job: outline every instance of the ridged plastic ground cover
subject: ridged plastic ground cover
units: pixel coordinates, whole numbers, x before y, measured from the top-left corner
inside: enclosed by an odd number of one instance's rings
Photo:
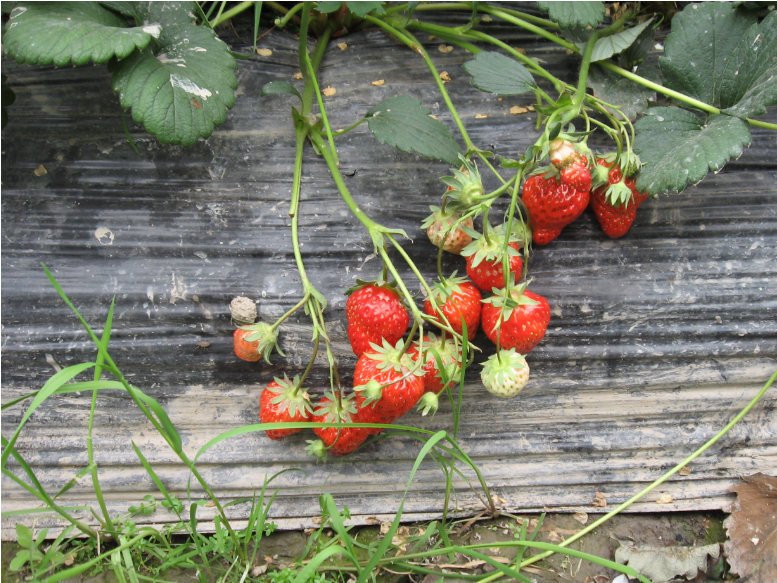
[[[83,315],[99,330],[114,296],[116,304],[111,354],[130,381],[161,402],[178,428],[190,457],[213,436],[256,421],[260,391],[273,377],[302,372],[311,352],[310,324],[301,316],[281,324],[280,344],[288,356],[267,364],[242,362],[233,356],[229,301],[240,294],[259,301],[259,316],[270,323],[300,300],[301,291],[292,254],[288,214],[294,151],[290,96],[259,97],[261,86],[272,80],[291,81],[298,68],[294,37],[276,30],[261,40],[273,55],[239,61],[239,96],[224,125],[191,149],[164,146],[131,124],[139,156],[124,137],[119,106],[104,68],[23,67],[4,61],[4,71],[17,97],[2,137],[2,402],[40,388],[55,369],[95,358],[95,350],[78,323],[50,286],[40,264],[47,264]],[[622,240],[607,239],[589,210],[547,247],[536,249],[530,263],[531,289],[549,299],[553,314],[545,341],[528,356],[533,378],[519,398],[507,401],[488,395],[473,370],[465,389],[460,440],[507,511],[586,508],[601,491],[611,506],[630,497],[718,432],[757,392],[777,366],[777,159],[774,134],[752,127],[753,143],[741,158],[684,193],[645,202],[631,231]],[[225,442],[202,457],[199,468],[222,500],[247,496],[269,475],[294,466],[272,483],[280,489],[272,514],[283,527],[312,526],[321,491],[330,491],[359,523],[392,516],[420,444],[401,435],[374,442],[349,457],[318,464],[303,451],[308,432],[275,443],[259,432]],[[309,147],[305,155],[300,227],[308,276],[330,301],[327,316],[344,383],[349,384],[355,360],[345,334],[345,289],[379,273],[369,237],[341,200],[324,164]],[[419,227],[431,204],[438,204],[448,166],[380,145],[363,125],[339,140],[340,165],[353,196],[366,214],[411,236],[405,247],[430,281],[436,274],[436,251]],[[331,44],[323,63],[322,84],[338,89],[326,102],[333,128],[347,127],[383,99],[403,93],[416,98],[454,128],[422,60],[376,30],[348,36],[346,52]],[[694,463],[691,475],[675,477],[630,510],[651,511],[721,508],[730,497],[728,487],[741,475],[777,469],[777,398],[773,389],[739,426]],[[184,496],[189,474],[125,394],[102,394],[95,419],[95,455],[110,510],[122,511],[156,489],[131,448],[134,440],[170,490]],[[91,393],[52,398],[30,419],[16,446],[53,493],[87,465],[85,439]],[[535,114],[511,115],[510,106],[530,104],[526,96],[498,98],[474,89],[461,65],[472,57],[460,49],[442,55],[429,40],[435,62],[452,77],[448,87],[476,145],[515,157],[536,140]],[[407,519],[438,517],[443,505],[444,476],[430,461],[420,469],[405,507]],[[510,38],[557,76],[574,76],[574,65],[566,54],[529,36]],[[3,511],[37,506],[36,500],[6,477],[2,481]],[[406,416],[407,424],[433,430],[453,428],[446,399],[435,417]],[[482,508],[471,490],[459,479],[456,508],[473,515]],[[62,503],[81,504],[92,500],[90,479],[83,478]],[[329,386],[323,357],[307,383],[317,395]],[[3,436],[13,429],[25,409],[19,405],[2,413]],[[475,339],[484,360],[494,350],[481,331]],[[443,268],[465,270],[462,258],[447,256]],[[160,511],[139,520],[162,524],[172,518]],[[2,521],[2,538],[12,537],[15,518]],[[227,511],[239,519],[249,508],[238,504]],[[654,504],[663,492],[675,499],[671,505]],[[37,526],[57,523],[38,515]]]

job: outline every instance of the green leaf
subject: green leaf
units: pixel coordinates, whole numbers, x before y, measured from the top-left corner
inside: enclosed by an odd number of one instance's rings
[[[762,54],[757,44],[751,52],[743,46],[755,37],[756,17],[747,11],[735,8],[729,3],[709,2],[711,3],[692,4],[673,18],[672,29],[665,42],[665,55],[659,62],[664,78],[665,86],[698,100],[722,109],[737,105],[737,96],[742,97],[748,89],[748,76],[740,64],[746,62],[750,64],[750,72],[758,65],[755,61],[760,59],[765,67],[775,67],[775,52]],[[774,18],[763,24],[774,26]],[[751,103],[750,107],[757,107],[757,103]],[[773,29],[769,36],[773,39],[774,33]]]
[[[128,28],[124,19],[94,2],[22,2],[15,7],[6,26],[3,40],[4,52],[21,63],[63,66],[72,63],[77,66],[90,62],[103,63],[114,57],[121,59],[125,58],[136,50],[145,48],[159,29],[152,25],[135,28]]]
[[[226,44],[219,40],[211,29],[186,23],[163,27],[154,53],[149,48],[138,52],[116,64],[112,83],[114,89],[120,96],[122,107],[132,109],[133,120],[143,124],[148,132],[157,136],[162,143],[194,145],[200,137],[207,138],[225,119],[227,109],[233,107],[237,82],[233,71],[237,66]]]
[[[629,80],[598,65],[592,64],[587,81],[588,86],[593,89],[594,96],[609,104],[616,106],[631,120],[635,119],[637,115],[647,110],[649,100],[655,100],[655,91]],[[660,84],[660,75],[656,68],[644,65],[638,68],[638,75]],[[606,109],[614,111],[611,107]]]
[[[521,64],[515,60],[500,53],[483,51],[472,60],[465,63],[464,68],[472,78],[472,84],[483,91],[500,95],[513,95],[525,93],[532,91],[536,84],[530,72]]]
[[[634,148],[644,165],[637,180],[637,188],[641,191],[646,190],[650,194],[658,194],[670,191],[682,191],[689,182],[696,183],[702,180],[709,170],[719,171],[730,158],[742,155],[743,147],[750,144],[750,135],[748,123],[736,117],[724,115],[711,115],[706,120],[689,111],[675,107],[661,107],[649,110],[647,115],[634,125],[637,132]]]
[[[550,19],[558,24],[562,28],[583,27],[581,28],[594,27],[602,23],[605,13],[605,7],[603,2],[589,1],[581,1],[577,2],[567,1],[541,1],[537,4],[541,11],[548,12]]]
[[[760,24],[752,26],[748,33],[742,37],[731,58],[731,62],[738,65],[736,74],[721,86],[721,105],[727,113],[744,117],[763,115],[767,107],[777,103],[777,12],[771,12]]]
[[[367,14],[374,11],[376,15],[382,15],[386,13],[383,7],[384,3],[379,1],[366,1],[362,0],[357,2],[348,2],[347,5],[348,9],[355,15],[361,18],[365,18]]]
[[[139,1],[117,2],[108,2],[106,5],[132,17],[141,22],[158,24],[163,27],[178,24],[195,24],[197,20],[198,6],[196,2],[188,1],[172,1],[168,0],[164,2],[145,2]]]
[[[315,7],[319,12],[327,14],[337,11],[341,7],[343,3],[342,1],[324,1],[316,3]]]
[[[30,551],[26,550],[19,550],[14,559],[10,562],[9,569],[12,571],[17,571],[21,570],[24,566],[30,559]]]
[[[17,523],[16,527],[17,537],[17,541],[20,546],[28,548],[32,545],[32,534],[29,528],[21,523]]]
[[[260,92],[260,96],[264,96],[276,94],[290,94],[295,95],[301,99],[303,99],[298,91],[291,83],[284,81],[272,81],[263,86]]]
[[[594,45],[591,60],[593,62],[604,60],[629,48],[637,39],[640,35],[651,23],[652,18],[638,25],[623,31],[617,34],[599,39]],[[579,45],[583,50],[585,47],[585,42]]]
[[[422,105],[419,100],[403,95],[386,99],[368,111],[365,117],[370,130],[380,142],[392,145],[405,152],[413,151],[428,158],[440,160],[457,167],[461,149],[448,128],[441,122],[429,116],[430,110]]]
[[[647,55],[655,46],[655,40],[656,26],[651,26],[645,28],[638,36],[636,40],[622,53],[622,57],[626,60],[627,68],[630,69],[634,66],[639,64],[644,60]]]

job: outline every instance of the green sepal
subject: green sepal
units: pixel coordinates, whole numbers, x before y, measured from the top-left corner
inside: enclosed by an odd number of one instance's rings
[[[258,342],[257,351],[262,354],[264,359],[268,364],[272,364],[269,358],[273,350],[277,351],[282,356],[286,356],[279,346],[277,342],[278,335],[275,329],[270,325],[263,322],[243,326],[239,326],[240,329],[254,332],[245,336],[243,341],[250,342]]]
[[[626,206],[630,203],[633,197],[633,194],[631,190],[625,183],[623,179],[621,181],[609,186],[605,194],[606,201],[613,207]]]
[[[435,415],[439,407],[439,397],[433,392],[425,392],[419,400],[416,407],[423,417],[431,413],[433,417]]]

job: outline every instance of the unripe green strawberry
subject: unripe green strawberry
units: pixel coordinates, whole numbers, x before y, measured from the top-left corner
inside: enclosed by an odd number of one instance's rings
[[[487,390],[498,397],[507,398],[516,396],[526,385],[529,379],[530,370],[523,355],[512,349],[507,350],[503,349],[489,357],[483,365],[481,379]]]
[[[481,203],[479,199],[484,193],[484,189],[482,183],[480,174],[476,166],[468,161],[463,156],[458,155],[464,167],[463,171],[452,169],[454,176],[447,176],[440,179],[450,188],[445,196],[449,198],[449,205],[455,209],[463,212]]]

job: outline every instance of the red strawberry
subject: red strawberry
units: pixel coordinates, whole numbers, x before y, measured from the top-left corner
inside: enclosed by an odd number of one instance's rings
[[[472,237],[464,231],[461,227],[466,227],[472,229],[474,220],[470,217],[460,222],[458,228],[451,230],[452,226],[457,223],[461,217],[461,214],[448,208],[445,211],[435,206],[430,206],[432,213],[423,222],[421,226],[427,230],[427,234],[431,242],[437,247],[441,247],[446,251],[457,255],[471,242]]]
[[[494,288],[502,288],[506,285],[503,268],[504,241],[503,228],[500,227],[490,232],[487,239],[482,235],[474,238],[473,242],[462,251],[462,255],[467,259],[467,273],[471,280],[483,291],[490,291]],[[514,233],[509,244],[508,252],[510,271],[514,280],[520,279],[523,268],[523,263],[519,250],[524,244],[524,239],[531,237],[527,227],[519,227],[524,233],[520,236]]]
[[[313,428],[314,432],[321,440],[309,441],[308,452],[321,458],[325,457],[327,450],[336,456],[343,456],[349,454],[361,445],[367,438],[369,434],[365,428],[331,427],[327,428]],[[343,397],[341,401],[329,391],[317,404],[312,414],[311,421],[318,423],[357,423],[361,422],[357,415],[353,394]]]
[[[346,313],[348,324],[347,334],[354,352],[359,357],[370,348],[371,343],[381,345],[382,340],[386,339],[392,344],[397,342],[405,333],[409,324],[409,315],[396,291],[387,285],[377,285],[369,284],[358,288],[350,294],[346,304]]]
[[[575,164],[583,165],[587,165],[587,158],[585,154],[579,151],[575,143],[562,138],[558,138],[550,143],[548,152],[551,163],[560,170]],[[578,145],[584,149],[587,150],[587,146]]]
[[[300,381],[297,375],[291,382],[285,374],[283,379],[276,378],[263,390],[260,399],[259,415],[261,423],[296,422],[310,421],[311,408],[309,395],[305,389],[300,387]],[[285,437],[303,431],[299,429],[286,429],[266,430],[267,436],[274,440],[280,440]]]
[[[277,345],[277,333],[273,327],[265,323],[260,322],[258,323],[240,327],[233,333],[233,346],[235,354],[241,359],[249,361],[257,361],[264,356],[265,361],[270,363],[269,357],[273,349],[283,356],[285,356]]]
[[[543,338],[550,320],[550,307],[546,299],[526,289],[528,282],[501,290],[489,299],[485,300],[482,312],[482,326],[489,339],[504,349],[514,348],[519,352],[524,355],[530,352]]]
[[[565,168],[560,170],[560,178],[562,182],[573,187],[578,190],[590,191],[592,179],[591,174],[587,167],[587,163],[585,164],[573,164]]]
[[[466,323],[468,339],[472,340],[476,334],[480,320],[482,295],[480,291],[473,283],[462,277],[453,277],[436,284],[433,293],[434,299],[455,332],[463,334],[462,320]],[[430,300],[426,300],[424,304],[425,313],[431,316],[437,315]]]
[[[545,245],[554,239],[560,234],[562,229],[580,216],[589,203],[589,190],[579,190],[558,180],[554,177],[546,178],[541,175],[533,175],[526,180],[523,189],[523,201],[529,213],[534,242],[541,245]]]
[[[591,192],[591,205],[604,232],[611,238],[619,238],[626,234],[635,220],[637,209],[647,198],[647,193],[640,193],[636,188],[635,180],[623,176],[620,168],[611,161],[603,159],[597,159],[597,164],[610,169],[608,175],[608,184],[599,187]]]
[[[419,352],[423,349],[424,357],[423,361],[424,381],[424,392],[438,394],[446,388],[443,377],[438,365],[437,355],[439,357],[448,380],[447,387],[451,387],[458,382],[461,368],[461,351],[452,338],[444,340],[432,333],[428,333],[424,338],[422,347],[420,341],[416,341],[407,351],[413,360],[418,360]]]
[[[384,339],[382,348],[372,348],[361,356],[357,362],[354,373],[354,390],[357,394],[357,408],[360,421],[366,423],[391,423],[412,409],[424,393],[424,371],[416,365],[409,354],[402,355],[403,342],[399,340],[394,348]],[[366,430],[371,434],[381,433],[382,429],[375,428]]]

